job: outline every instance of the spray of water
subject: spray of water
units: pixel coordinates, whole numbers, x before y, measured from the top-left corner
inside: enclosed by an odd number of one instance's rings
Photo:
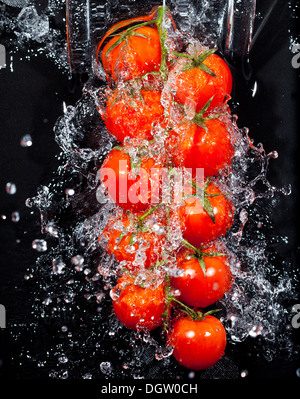
[[[27,272],[26,280],[35,280],[33,313],[37,322],[30,328],[34,336],[46,325],[49,334],[47,347],[43,352],[26,354],[37,360],[39,368],[51,363],[50,377],[63,379],[78,375],[82,378],[132,377],[139,378],[158,375],[179,378],[183,372],[173,361],[170,350],[166,347],[158,334],[134,333],[125,329],[112,314],[110,291],[115,282],[118,265],[98,244],[98,238],[112,212],[116,212],[115,206],[109,201],[98,201],[97,196],[102,195],[97,174],[102,161],[116,143],[113,137],[108,133],[98,112],[99,100],[103,91],[103,82],[91,77],[85,85],[81,98],[76,105],[66,107],[63,114],[57,121],[54,129],[55,139],[61,149],[60,159],[61,163],[54,178],[48,185],[39,188],[35,197],[27,200],[26,205],[39,210],[41,229],[44,239],[33,241],[33,248],[42,253],[36,264]],[[262,340],[263,356],[271,360],[275,354],[275,342],[289,353],[293,350],[287,338],[288,312],[284,302],[295,295],[287,259],[285,267],[279,273],[273,264],[269,252],[271,223],[270,216],[280,196],[290,194],[290,187],[276,188],[269,183],[267,174],[269,162],[278,156],[276,151],[267,154],[260,143],[256,146],[252,143],[247,128],[238,128],[236,116],[226,114],[224,118],[230,118],[235,152],[230,177],[221,178],[221,183],[233,194],[236,210],[235,224],[223,240],[231,254],[231,269],[235,278],[233,286],[220,303],[224,311],[222,319],[227,330],[229,342],[240,343],[251,337]],[[50,32],[46,14],[40,17],[32,6],[26,6],[19,14],[16,22],[8,21],[18,26],[17,42],[20,47],[26,40],[33,39],[46,45],[46,49],[58,58],[65,69],[64,46],[54,39],[59,37],[55,31]],[[48,12],[54,12],[60,3],[52,1]],[[23,326],[16,326],[16,340]],[[272,240],[284,241],[282,237],[271,236]],[[192,12],[186,22],[191,22],[195,16]],[[208,6],[202,10],[203,17],[208,13]],[[193,44],[204,45],[193,38]],[[174,242],[178,239],[174,228]],[[188,34],[184,40],[192,40]],[[180,4],[176,10],[180,14]],[[54,40],[54,48],[49,42]]]

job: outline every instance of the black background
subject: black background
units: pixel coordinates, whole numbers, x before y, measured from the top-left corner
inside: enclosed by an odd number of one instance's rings
[[[40,371],[34,365],[18,364],[18,352],[28,344],[24,342],[15,347],[10,338],[10,325],[21,323],[31,314],[30,292],[24,278],[28,268],[33,266],[38,254],[31,248],[32,240],[38,237],[40,233],[38,215],[24,205],[26,198],[34,196],[39,185],[48,183],[59,164],[57,157],[61,151],[54,139],[53,128],[56,121],[63,113],[63,101],[68,105],[73,104],[80,98],[82,85],[69,80],[68,74],[59,70],[50,59],[42,55],[27,60],[23,58],[21,49],[19,54],[13,58],[13,73],[9,67],[0,70],[0,212],[7,219],[0,219],[0,281],[1,285],[0,302],[6,307],[7,329],[0,331],[0,376],[7,378],[38,378]],[[297,19],[291,20],[288,2],[279,1],[272,14],[269,21],[257,39],[251,52],[251,60],[252,74],[249,80],[242,79],[240,65],[232,65],[234,79],[240,83],[234,87],[233,96],[240,127],[247,126],[255,143],[262,142],[267,152],[277,150],[280,156],[270,163],[269,180],[276,186],[292,185],[292,194],[282,198],[272,217],[279,235],[288,236],[288,244],[282,246],[281,256],[290,258],[296,275],[299,262],[299,247],[298,236],[299,214],[298,208],[299,198],[298,184],[299,152],[298,146],[299,136],[299,70],[292,67],[291,62],[293,54],[289,48],[290,40],[288,24],[292,23],[293,32],[298,33]],[[299,381],[295,370],[300,368],[300,359],[296,357],[292,360],[281,358],[270,363],[251,355],[252,344],[247,341],[230,352],[239,372],[246,368],[249,372],[248,380],[259,379],[289,379]],[[31,134],[33,142],[32,147],[24,148],[20,146],[20,138],[26,134]],[[6,182],[15,182],[17,189],[16,195],[8,195],[5,190]],[[13,211],[20,212],[20,222],[13,223],[10,216]],[[251,90],[255,81],[259,84],[257,94],[253,98]],[[299,340],[299,330],[294,330],[295,341]]]

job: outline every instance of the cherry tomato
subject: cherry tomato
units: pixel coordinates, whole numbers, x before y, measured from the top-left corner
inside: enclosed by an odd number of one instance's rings
[[[109,254],[114,256],[118,262],[126,262],[125,267],[131,270],[135,268],[139,269],[143,268],[148,268],[156,264],[160,259],[165,243],[165,237],[163,233],[158,233],[151,231],[137,231],[137,218],[132,220],[125,214],[120,215],[112,215],[109,219],[106,226],[100,235],[98,240],[100,245],[104,246]]]
[[[126,210],[136,211],[140,211],[144,210],[152,204],[153,206],[159,202],[160,182],[160,168],[158,168],[154,159],[146,156],[137,156],[136,165],[132,164],[132,159],[125,149],[112,149],[104,161],[100,171],[100,179],[105,186],[109,196],[114,203]]]
[[[126,327],[133,330],[144,329],[150,331],[156,328],[162,324],[162,316],[165,310],[165,287],[164,283],[155,284],[143,287],[135,284],[135,279],[125,274],[118,279],[116,287],[112,290],[113,308],[116,316],[121,322]]]
[[[202,198],[195,196],[186,198],[183,203],[183,205],[179,207],[178,213],[180,220],[184,238],[193,245],[198,248],[203,245],[223,235],[225,235],[227,230],[231,227],[233,220],[233,206],[230,200],[221,191],[215,184],[210,183],[206,190],[206,194]]]
[[[190,317],[182,317],[175,321],[172,331],[169,338],[170,343],[173,347],[173,355],[178,362],[183,366],[189,369],[196,370],[201,370],[209,368],[218,362],[225,353],[226,343],[226,332],[223,325],[215,316],[208,315],[199,320],[194,320]]]
[[[194,123],[183,123],[177,126],[173,130],[173,136],[171,139],[174,144],[172,152],[172,159],[176,167],[183,167],[191,169],[193,177],[196,177],[197,169],[203,169],[203,176],[207,177],[216,175],[230,165],[234,152],[233,146],[230,134],[226,125],[219,119],[210,119],[205,122],[206,128],[201,127]]]
[[[224,60],[216,54],[211,54],[196,66],[198,58],[205,53],[200,51],[200,54],[195,55],[193,59],[179,57],[178,64],[174,67],[172,75],[173,76],[172,89],[175,93],[175,100],[182,104],[188,105],[193,108],[198,112],[202,109],[209,99],[213,97],[213,99],[208,109],[209,111],[222,105],[225,100],[225,98],[231,94],[232,86],[232,75],[230,69]],[[203,69],[203,63],[205,68],[208,68],[215,75],[213,76],[207,72],[207,69]]]
[[[135,138],[139,138],[149,140],[153,138],[152,130],[153,124],[162,121],[164,114],[164,109],[161,103],[161,92],[158,90],[147,90],[143,89],[137,94],[129,94],[124,90],[114,89],[108,99],[103,117],[107,128],[112,135],[114,135],[119,142],[123,143],[126,137]]]
[[[193,252],[183,249],[178,256],[177,268],[182,271],[178,276],[170,278],[171,285],[175,290],[179,290],[180,294],[178,299],[189,306],[197,308],[204,308],[220,300],[229,289],[232,282],[232,275],[230,269],[228,256],[226,254],[218,256],[219,253],[216,247],[210,247],[203,250],[201,255],[197,258]]]
[[[103,67],[107,74],[109,80],[111,76],[115,82],[121,80],[128,80],[139,77],[150,72],[159,71],[161,59],[161,48],[160,37],[157,29],[147,26],[146,26],[135,29],[129,29],[118,34],[109,40],[109,41],[104,47],[101,54],[101,59]]]

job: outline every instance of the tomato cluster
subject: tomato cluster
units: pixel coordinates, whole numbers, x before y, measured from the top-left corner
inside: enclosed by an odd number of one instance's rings
[[[228,102],[232,88],[232,76],[228,66],[215,50],[199,46],[185,46],[180,40],[170,13],[161,6],[148,15],[119,22],[109,30],[99,44],[97,52],[98,63],[103,67],[107,79],[106,102],[98,109],[109,131],[119,141],[119,145],[111,150],[100,169],[100,179],[117,211],[111,215],[105,228],[99,238],[99,242],[119,263],[117,284],[111,291],[114,314],[129,329],[150,331],[160,326],[166,332],[167,344],[172,346],[175,359],[186,368],[199,370],[212,366],[225,354],[226,334],[223,324],[207,308],[220,300],[231,287],[233,279],[230,268],[230,255],[222,240],[233,223],[234,208],[231,196],[220,183],[230,172],[231,161],[234,154],[234,143],[225,113],[230,113]]]

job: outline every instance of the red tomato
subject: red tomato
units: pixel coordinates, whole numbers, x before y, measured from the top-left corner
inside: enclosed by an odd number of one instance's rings
[[[203,250],[203,256],[199,259],[193,256],[193,252],[186,250],[181,251],[178,258],[177,266],[180,271],[181,268],[181,274],[175,277],[171,277],[171,286],[180,292],[179,300],[189,306],[197,308],[204,308],[216,302],[222,298],[225,292],[229,291],[232,281],[232,277],[230,269],[228,257],[223,255],[219,256],[211,255],[219,252],[214,246]],[[205,275],[201,266],[203,265],[205,269]],[[212,256],[205,256],[205,254],[210,255]]]
[[[129,218],[125,213],[120,216],[111,215],[105,228],[98,239],[99,243],[104,246],[109,254],[114,256],[118,262],[126,261],[129,265],[124,265],[131,270],[135,268],[141,269],[141,265],[147,268],[156,264],[160,260],[161,254],[165,244],[165,236],[151,231],[137,231],[137,219],[131,220]],[[137,254],[138,250],[143,259],[137,258]]]
[[[157,285],[151,285],[146,287],[142,287],[134,283],[134,279],[128,275],[124,275],[118,279],[116,287],[112,291],[112,297],[117,296],[113,301],[113,308],[116,316],[125,327],[135,330],[140,329],[145,329],[149,331],[154,329],[161,325],[163,320],[162,316],[165,310],[165,287],[163,283]]]
[[[115,82],[122,80],[129,80],[143,75],[150,72],[159,71],[161,59],[161,48],[160,37],[157,29],[148,26],[144,26],[133,30],[129,28],[129,30],[122,32],[111,38],[107,44],[104,47],[101,54],[101,59],[103,67],[107,74],[108,79],[109,81],[111,76]]]
[[[197,196],[186,198],[182,206],[180,206],[178,211],[184,238],[197,248],[223,235],[225,235],[227,230],[231,227],[233,220],[233,206],[231,202],[214,183],[210,183],[206,191],[204,205],[202,200]]]
[[[114,203],[126,210],[137,211],[145,210],[150,205],[154,205],[159,202],[160,184],[160,168],[158,168],[154,159],[144,156],[138,158],[136,168],[132,170],[132,166],[130,155],[121,149],[112,149],[108,156],[104,161],[100,170],[100,179],[105,186],[109,196]]]
[[[213,316],[208,315],[199,320],[194,320],[189,317],[182,317],[175,321],[172,331],[169,337],[170,344],[174,347],[173,355],[178,362],[185,367],[194,370],[202,370],[210,367],[217,363],[225,353],[226,343],[226,332],[221,322]]]
[[[153,139],[152,130],[153,124],[162,121],[164,114],[164,109],[161,103],[161,92],[158,90],[141,90],[140,95],[136,94],[130,95],[124,90],[115,89],[109,97],[106,106],[104,114],[102,117],[104,119],[106,126],[110,133],[116,137],[119,142],[123,143],[125,138],[125,137],[138,138],[149,140]]]
[[[232,75],[228,66],[224,60],[216,54],[211,54],[198,66],[193,66],[193,61],[187,58],[179,58],[177,65],[174,67],[172,75],[172,89],[175,93],[175,100],[182,104],[185,104],[193,108],[198,112],[202,109],[209,99],[213,97],[213,99],[208,109],[209,111],[223,104],[225,97],[231,95],[232,85]],[[201,64],[210,69],[215,76],[213,76],[201,68]],[[202,52],[193,59],[195,60],[205,52]],[[187,68],[191,65],[190,69]]]
[[[193,177],[196,177],[197,169],[203,169],[204,177],[214,176],[226,167],[230,165],[234,152],[230,134],[226,125],[219,119],[210,119],[205,122],[207,129],[202,128],[195,123],[183,123],[174,128],[171,140],[173,141],[174,145],[172,149],[172,159],[176,167],[191,168]]]

